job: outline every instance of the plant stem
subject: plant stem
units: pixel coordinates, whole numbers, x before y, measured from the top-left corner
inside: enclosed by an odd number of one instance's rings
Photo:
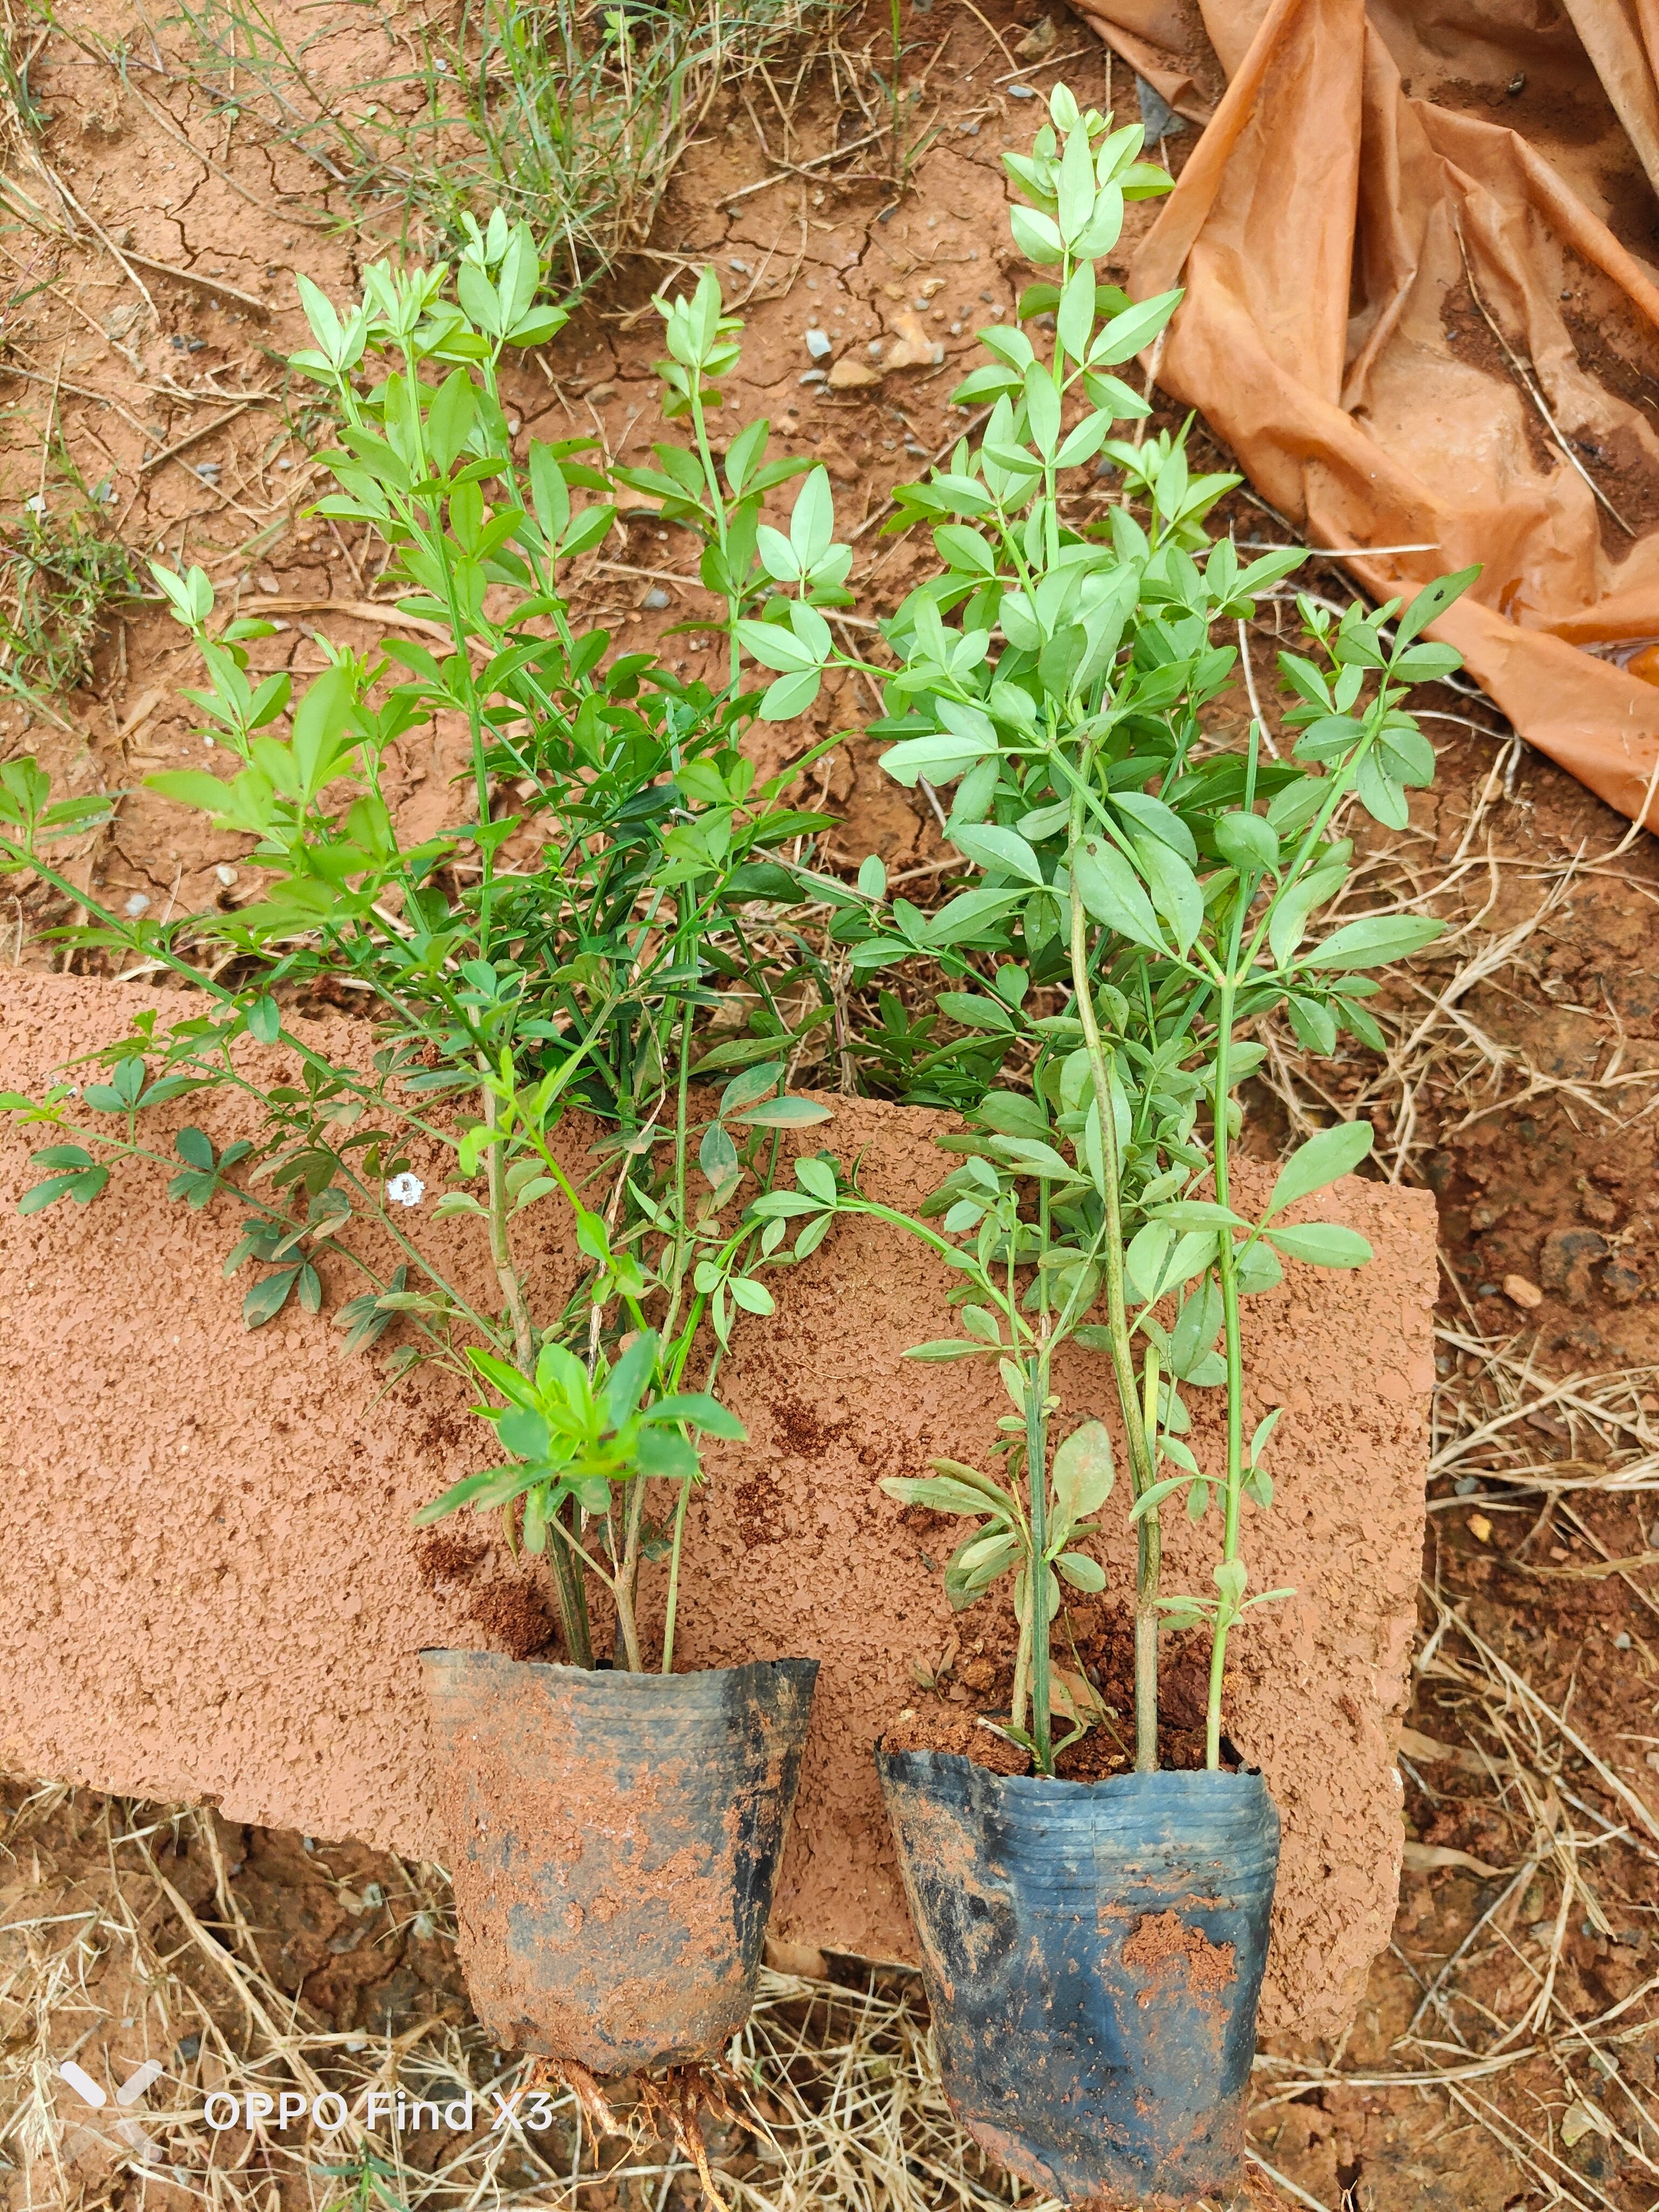
[[[490,1249],[504,1304],[512,1327],[516,1364],[527,1377],[533,1376],[536,1361],[534,1330],[513,1253],[507,1216],[507,1197],[502,1145],[492,1143],[485,1151]],[[548,1548],[562,1632],[571,1662],[586,1668],[592,1666],[591,1632],[585,1587],[580,1570],[564,1543]],[[491,1130],[498,1127],[498,1101],[488,1084],[482,1090],[484,1119]],[[561,1504],[554,1517],[562,1519],[567,1508]]]
[[[1048,1607],[1048,1522],[1047,1409],[1048,1358],[1046,1345],[1026,1364],[1026,1455],[1030,1527],[1027,1589],[1032,1711],[1031,1731],[1036,1771],[1045,1776],[1053,1774],[1051,1696],[1051,1660]]]
[[[684,1531],[692,1479],[688,1475],[682,1478],[675,1516],[665,1617],[663,1654],[660,1671],[665,1674],[672,1674],[678,1606],[678,1586]]]
[[[1019,1631],[1010,1705],[1010,1721],[1012,1728],[1025,1729],[1031,1652],[1031,1612],[1028,1602],[1024,1620],[1018,1623]]]
[[[1224,1564],[1237,1557],[1243,1475],[1243,1364],[1241,1319],[1236,1258],[1231,1231],[1223,1226],[1218,1240],[1218,1277],[1223,1308],[1226,1371],[1226,1473],[1224,1501]],[[1217,1049],[1212,1107],[1215,1192],[1218,1203],[1230,1205],[1229,1066],[1236,983],[1231,968],[1218,994]],[[1222,1696],[1228,1628],[1224,1595],[1217,1616],[1212,1653],[1206,1718],[1206,1765],[1212,1771],[1219,1768]],[[1237,961],[1238,933],[1236,929],[1233,957]]]
[[[676,1082],[676,1115],[674,1161],[674,1237],[670,1300],[663,1332],[665,1343],[678,1321],[684,1281],[690,1076],[693,1009],[690,999],[682,997],[678,1062]],[[683,1542],[691,1477],[682,1477],[672,1535],[661,1673],[672,1673]],[[678,1364],[682,1372],[699,1316],[693,1311]],[[695,886],[690,886],[688,898],[695,892]]]
[[[1105,1222],[1103,1256],[1113,1370],[1129,1450],[1133,1494],[1138,1500],[1151,1486],[1155,1475],[1145,1432],[1126,1300],[1120,1162],[1113,1093],[1094,1004],[1088,959],[1087,918],[1079,896],[1073,890],[1070,946],[1073,992],[1089,1055],[1100,1127]],[[1135,1610],[1136,1771],[1157,1771],[1158,1663],[1156,1566],[1159,1543],[1153,1509],[1139,1523]],[[1080,839],[1083,827],[1082,778],[1073,783],[1070,831],[1073,846]]]
[[[1157,1606],[1161,1571],[1161,1525],[1156,1508],[1144,1515],[1138,1525],[1137,1603],[1134,1619],[1134,1686],[1136,1716],[1136,1771],[1156,1771],[1158,1723],[1158,1646],[1159,1619]],[[1158,1418],[1159,1360],[1157,1347],[1149,1344],[1146,1353],[1144,1417],[1146,1432],[1153,1440],[1152,1474],[1156,1477],[1156,1442]]]

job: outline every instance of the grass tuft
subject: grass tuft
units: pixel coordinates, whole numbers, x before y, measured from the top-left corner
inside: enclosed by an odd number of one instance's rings
[[[96,645],[110,608],[142,590],[128,548],[106,532],[92,503],[77,498],[70,506],[46,505],[44,494],[37,505],[26,504],[15,525],[0,531],[0,683],[21,697],[73,692],[88,680]]]
[[[258,0],[180,0],[173,21],[191,36],[197,81],[228,120],[250,119],[301,153],[344,197],[364,227],[383,240],[398,229],[409,246],[428,255],[453,249],[465,236],[464,216],[483,216],[496,205],[531,221],[552,256],[552,282],[569,289],[587,284],[647,239],[674,168],[721,88],[738,89],[784,50],[831,19],[836,0],[630,0],[586,10],[510,0],[465,0],[448,27],[411,27],[379,76],[354,76],[349,90],[331,82],[325,45],[339,26],[327,23],[303,44],[292,43]]]

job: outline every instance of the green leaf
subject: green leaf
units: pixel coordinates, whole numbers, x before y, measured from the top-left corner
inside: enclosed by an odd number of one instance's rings
[[[1054,1492],[1062,1510],[1073,1524],[1097,1510],[1109,1496],[1115,1481],[1115,1461],[1109,1434],[1103,1422],[1086,1421],[1063,1441],[1054,1454],[1052,1472]]]
[[[738,1175],[740,1158],[732,1137],[721,1122],[715,1121],[706,1130],[699,1146],[698,1162],[702,1173],[713,1189],[721,1191]]]
[[[827,469],[821,465],[812,468],[803,480],[793,509],[789,532],[790,541],[803,572],[810,570],[830,550],[834,532],[833,493]]]
[[[32,1215],[58,1200],[66,1197],[80,1204],[88,1204],[99,1194],[108,1181],[109,1170],[101,1166],[91,1166],[73,1171],[57,1174],[32,1187],[19,1198],[17,1210],[21,1215]]]
[[[696,1480],[701,1470],[700,1456],[688,1439],[669,1430],[646,1428],[640,1435],[635,1454],[639,1474],[649,1478],[685,1481]]]
[[[258,998],[248,1007],[246,1018],[249,1032],[259,1042],[268,1045],[276,1043],[281,1030],[281,1012],[276,1001],[267,994]]]
[[[1000,1000],[972,994],[956,992],[940,992],[935,1002],[940,1014],[969,1030],[1008,1035],[1015,1032],[1019,1025],[1012,1013]]]
[[[497,1436],[503,1448],[526,1461],[538,1462],[547,1461],[552,1448],[551,1433],[546,1419],[538,1410],[514,1406],[499,1413],[495,1421]]]
[[[1287,1257],[1316,1266],[1350,1269],[1367,1263],[1373,1256],[1372,1247],[1362,1235],[1339,1224],[1319,1223],[1274,1228],[1265,1232],[1269,1242]]]
[[[748,653],[763,666],[784,674],[817,672],[823,659],[798,637],[793,629],[781,623],[743,619],[735,626],[738,641]]]
[[[1443,934],[1447,925],[1437,919],[1401,914],[1363,917],[1338,929],[1328,938],[1300,956],[1304,964],[1318,969],[1355,969],[1386,964],[1416,953]]]
[[[186,1126],[176,1133],[174,1140],[176,1152],[191,1166],[200,1170],[211,1171],[215,1165],[215,1156],[213,1146],[204,1132],[192,1126]]]
[[[775,1058],[758,1065],[751,1066],[728,1082],[722,1093],[720,1109],[722,1115],[732,1115],[774,1091],[786,1073],[787,1060]]]
[[[1020,252],[1030,261],[1040,265],[1061,259],[1065,249],[1060,232],[1054,221],[1038,210],[1018,204],[1009,210],[1009,220],[1014,240]]]
[[[730,1118],[756,1127],[773,1128],[794,1128],[814,1125],[831,1118],[831,1109],[817,1102],[792,1096],[766,1100]]]
[[[301,1269],[299,1264],[274,1272],[256,1283],[244,1299],[242,1312],[246,1326],[251,1329],[263,1326],[280,1313],[298,1282]]]
[[[1121,935],[1151,950],[1165,952],[1169,950],[1146,891],[1127,860],[1104,840],[1091,836],[1079,842],[1072,856],[1072,883],[1089,915]]]
[[[644,1418],[654,1423],[666,1420],[683,1421],[710,1435],[739,1442],[746,1440],[746,1431],[738,1418],[708,1393],[672,1395],[658,1401],[647,1409]]]
[[[734,1303],[745,1311],[760,1316],[769,1316],[775,1311],[775,1302],[770,1293],[762,1283],[751,1278],[735,1276],[728,1283],[729,1292]]]
[[[40,1166],[56,1170],[88,1168],[93,1164],[94,1156],[84,1147],[77,1144],[60,1144],[48,1146],[34,1152],[30,1158]]]
[[[1041,885],[1044,879],[1036,855],[1024,836],[1012,829],[993,824],[975,826],[961,825],[951,828],[951,840],[968,858],[983,868],[1017,876],[1031,884]]]
[[[1287,887],[1273,901],[1268,926],[1268,941],[1276,963],[1286,967],[1303,939],[1310,914],[1329,900],[1346,881],[1346,869],[1339,866],[1320,868]],[[1310,778],[1306,787],[1317,793],[1320,783]]]
[[[804,1261],[823,1242],[834,1220],[833,1212],[824,1211],[809,1222],[797,1237],[793,1249],[793,1259],[798,1262]]]
[[[1093,267],[1082,261],[1074,270],[1061,293],[1056,307],[1056,333],[1060,345],[1073,361],[1081,362],[1085,357],[1093,327],[1096,310],[1096,284]],[[1077,141],[1084,146],[1084,161],[1087,163],[1086,141]],[[1092,208],[1092,190],[1089,198]]]
[[[795,1164],[796,1179],[803,1190],[826,1205],[835,1206],[838,1195],[835,1168],[830,1161],[814,1157],[800,1159]]]
[[[933,1362],[956,1360],[982,1354],[994,1347],[968,1340],[933,1340],[906,1349],[902,1357],[911,1359]]]
[[[1099,1563],[1086,1554],[1067,1552],[1060,1554],[1054,1563],[1059,1574],[1069,1585],[1088,1594],[1097,1594],[1106,1587],[1106,1575]]]
[[[526,1476],[526,1470],[517,1466],[491,1468],[477,1471],[459,1480],[439,1497],[417,1510],[412,1517],[412,1526],[426,1526],[466,1504],[505,1502],[505,1498],[492,1498],[487,1494],[497,1486],[507,1486],[506,1495],[510,1496],[533,1479]]]
[[[1194,873],[1182,857],[1158,837],[1140,836],[1133,841],[1157,913],[1168,923],[1179,951],[1188,952],[1203,924],[1204,896]]]
[[[969,1540],[957,1553],[951,1564],[964,1585],[983,1587],[1001,1574],[1017,1559],[1020,1548],[1018,1537],[1012,1534],[994,1530]]]
[[[1272,872],[1278,867],[1279,858],[1279,837],[1270,823],[1254,813],[1241,811],[1222,816],[1213,826],[1217,848],[1241,873]]]
[[[988,577],[995,574],[997,558],[988,541],[979,532],[962,525],[945,525],[935,528],[933,534],[936,547],[947,565],[957,571]]]
[[[1442,680],[1462,666],[1462,655],[1449,645],[1430,642],[1413,646],[1398,654],[1389,665],[1390,677],[1412,683]]]
[[[807,672],[781,676],[767,688],[759,708],[759,718],[763,721],[778,722],[794,719],[812,705],[821,688],[822,678],[817,669]]]
[[[753,1202],[748,1211],[748,1217],[763,1221],[798,1217],[818,1212],[821,1202],[801,1191],[772,1190],[763,1194]]]
[[[1362,1121],[1338,1124],[1318,1133],[1297,1149],[1285,1163],[1273,1188],[1266,1218],[1273,1216],[1301,1198],[1325,1188],[1357,1167],[1370,1152],[1374,1139],[1373,1126]]]
[[[1000,1136],[990,1139],[990,1149],[1008,1164],[1012,1172],[1035,1176],[1042,1179],[1074,1181],[1080,1180],[1080,1170],[1048,1144],[1035,1139]]]
[[[878,1486],[888,1495],[905,1506],[920,1505],[933,1510],[960,1516],[988,1516],[999,1512],[999,1502],[967,1484],[945,1477],[915,1478],[883,1478]],[[1001,1500],[1000,1510],[1005,1520],[1010,1509],[1007,1500]]]
[[[1396,652],[1400,651],[1452,605],[1481,574],[1480,564],[1474,565],[1442,577],[1425,587],[1402,612],[1396,629]]]
[[[1152,342],[1168,322],[1182,298],[1182,291],[1176,289],[1152,296],[1115,316],[1104,325],[1089,352],[1090,367],[1114,366],[1127,361]]]
[[[1000,750],[994,727],[981,738],[947,731],[902,741],[890,747],[881,757],[880,767],[904,788],[914,789],[921,776],[935,784],[949,783],[963,775],[975,762]]]
[[[537,1410],[536,1389],[525,1376],[497,1357],[476,1347],[468,1347],[467,1358],[477,1372],[512,1403]]]

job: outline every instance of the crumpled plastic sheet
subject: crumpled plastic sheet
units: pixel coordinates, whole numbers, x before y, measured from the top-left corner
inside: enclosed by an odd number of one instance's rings
[[[1632,819],[1659,822],[1659,0],[1097,0],[1074,9],[1201,135],[1130,264],[1133,295],[1186,288],[1156,368],[1164,391],[1198,408],[1261,494],[1312,544],[1350,552],[1350,572],[1379,600],[1478,562],[1480,579],[1436,628],[1523,737]]]

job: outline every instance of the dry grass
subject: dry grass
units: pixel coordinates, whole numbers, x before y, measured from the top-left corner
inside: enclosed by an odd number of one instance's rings
[[[171,27],[179,63],[193,88],[201,129],[224,117],[244,134],[299,155],[332,220],[351,219],[377,242],[400,241],[421,253],[453,250],[465,215],[481,217],[498,204],[533,222],[562,289],[589,283],[629,252],[644,247],[673,171],[722,93],[778,106],[787,134],[793,95],[836,13],[835,0],[633,0],[620,8],[578,9],[540,0],[463,0],[412,11],[406,19],[357,21],[262,5],[260,0],[181,0]],[[76,42],[118,77],[124,94],[155,110],[130,68],[128,42],[76,33]]]
[[[593,2141],[568,2088],[538,2088],[533,2062],[501,2057],[450,1990],[380,2031],[336,2028],[271,1976],[272,1930],[252,1928],[225,1853],[236,1832],[207,1815],[47,1788],[22,1798],[0,1837],[0,2175],[9,2166],[13,2209],[110,2203],[124,2186],[249,2212],[382,2204],[410,2211],[530,2204],[668,2208],[704,2202],[694,2161],[644,2106],[620,2112],[620,2131]],[[913,1977],[888,1972],[862,1988],[766,1972],[751,2021],[732,2047],[704,2119],[716,2191],[730,2207],[787,2212],[833,2205],[865,2212],[968,2212],[1018,2202],[1038,2212],[1054,2208],[1007,2183],[957,2130],[939,2087],[925,2009]],[[350,2116],[338,2133],[323,2136],[305,2124],[216,2132],[204,2122],[204,2099],[225,2088],[343,2096]],[[440,1870],[380,1859],[380,1942],[416,1925],[447,1948],[452,1907]],[[367,2125],[368,2094],[400,2087],[410,2098],[454,2095],[472,2087],[480,2124],[472,2132],[416,2136],[383,2117]],[[167,2069],[129,2114],[89,2109],[58,2071],[71,2058],[112,2090],[152,2056]],[[520,2114],[546,2125],[491,2126],[495,2106],[520,2093]]]
[[[1264,2056],[1257,2064],[1269,2088],[1256,2109],[1259,2129],[1273,2110],[1322,2089],[1415,2091],[1445,2101],[1492,2136],[1504,2155],[1554,2203],[1616,2212],[1632,2199],[1605,2189],[1561,2156],[1589,2135],[1603,2140],[1638,2197],[1651,2200],[1659,2175],[1659,2106],[1652,2082],[1659,2022],[1659,1974],[1649,1976],[1616,2002],[1587,2014],[1563,1996],[1564,1960],[1576,1923],[1613,1936],[1628,1917],[1629,1896],[1616,1904],[1609,1893],[1607,1854],[1613,1844],[1638,1863],[1649,1893],[1659,1860],[1659,1820],[1577,1729],[1454,1608],[1431,1589],[1424,1594],[1432,1627],[1413,1664],[1421,1691],[1456,1744],[1408,1730],[1401,1763],[1442,1775],[1448,1765],[1483,1782],[1511,1838],[1512,1864],[1487,1875],[1472,1925],[1431,1978],[1415,1973],[1419,1996],[1407,2027],[1392,2044],[1400,2063],[1385,2069]],[[1465,1855],[1407,1844],[1407,1862],[1425,1869]],[[1610,1821],[1585,1793],[1615,1798],[1620,1819]]]

